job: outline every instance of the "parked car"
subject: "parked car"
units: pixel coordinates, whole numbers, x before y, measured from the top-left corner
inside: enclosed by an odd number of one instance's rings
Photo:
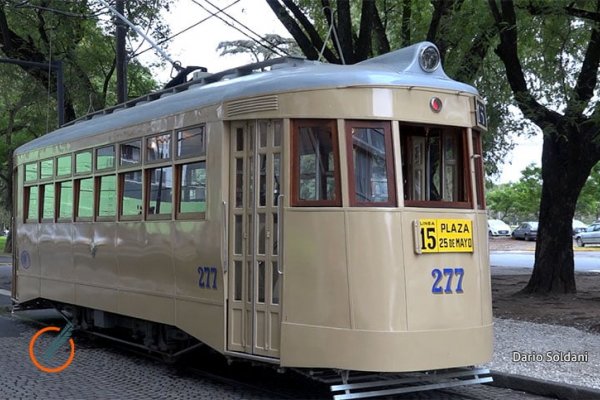
[[[587,228],[584,232],[580,232],[576,234],[575,239],[578,246],[583,247],[587,244],[600,244],[600,223],[594,223]]]
[[[578,233],[586,231],[588,225],[587,225],[581,221],[573,219],[572,225],[573,229],[573,235],[575,235]]]
[[[528,222],[521,223],[518,227],[514,229],[511,236],[515,239],[532,240],[536,240],[538,227],[538,222],[530,221]]]
[[[501,220],[495,219],[489,219],[488,222],[488,233],[490,237],[501,236],[511,236],[511,228],[505,223]]]

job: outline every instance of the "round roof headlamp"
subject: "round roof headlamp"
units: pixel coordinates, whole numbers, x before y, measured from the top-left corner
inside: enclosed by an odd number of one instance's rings
[[[430,45],[423,48],[420,53],[419,58],[419,63],[421,68],[426,72],[433,72],[439,67],[440,63],[440,55],[438,49],[434,46]]]

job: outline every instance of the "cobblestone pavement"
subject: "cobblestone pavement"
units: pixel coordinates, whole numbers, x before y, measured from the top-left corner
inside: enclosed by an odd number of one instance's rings
[[[114,346],[105,341],[94,342],[86,335],[74,335],[76,350],[72,364],[60,373],[46,373],[37,369],[30,360],[28,353],[28,345],[35,332],[47,324],[63,327],[66,323],[47,311],[36,311],[20,312],[15,316],[6,311],[0,314],[0,399],[7,399],[178,399],[271,399],[294,398],[330,398],[327,387],[317,385],[306,378],[287,374],[278,374],[270,369],[253,366],[247,363],[234,363],[232,367],[227,367],[223,361],[208,359],[200,369],[170,365]],[[542,399],[540,397],[483,385],[478,385],[431,392],[414,393],[409,395],[393,397],[399,399]],[[39,360],[52,339],[51,334],[39,336],[34,349]],[[55,367],[64,363],[68,356],[68,347],[64,346],[47,366]],[[207,368],[209,372],[204,372],[201,368]]]

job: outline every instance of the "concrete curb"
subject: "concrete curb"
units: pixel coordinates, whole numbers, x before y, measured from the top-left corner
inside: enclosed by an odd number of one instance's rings
[[[494,381],[488,384],[496,387],[507,388],[522,391],[538,395],[562,399],[575,400],[600,399],[600,390],[586,387],[557,382],[548,381],[516,374],[511,374],[495,371],[490,371]]]

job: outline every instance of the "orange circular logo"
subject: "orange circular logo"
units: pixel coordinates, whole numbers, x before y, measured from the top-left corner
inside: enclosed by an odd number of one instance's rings
[[[54,326],[50,326],[39,330],[32,338],[29,344],[29,354],[30,358],[35,366],[39,369],[44,372],[51,373],[57,373],[62,371],[70,365],[73,360],[75,352],[75,347],[73,339],[69,337],[68,341],[70,345],[70,354],[66,362],[58,367],[52,368],[47,367],[41,364],[37,359],[34,352],[34,348],[36,340],[44,333],[52,331],[56,332],[60,332],[62,330],[59,328]]]

